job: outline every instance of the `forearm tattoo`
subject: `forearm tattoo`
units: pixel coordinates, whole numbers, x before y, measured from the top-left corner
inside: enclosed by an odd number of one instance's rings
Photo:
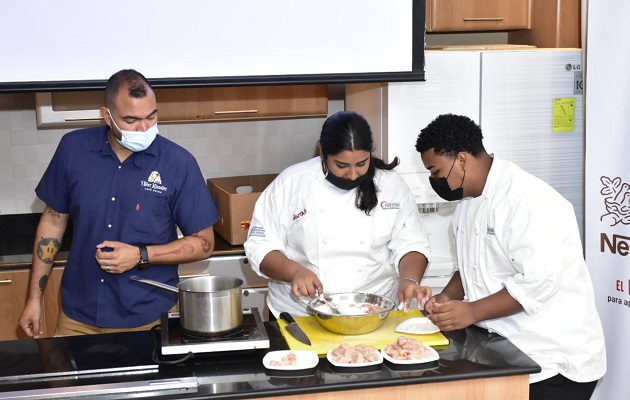
[[[46,286],[48,278],[48,275],[45,275],[41,277],[39,281],[39,288],[41,292],[43,292]]]
[[[201,240],[202,248],[203,252],[204,250],[204,253],[210,253],[212,248],[211,242],[202,237],[198,236],[198,233],[193,233],[195,234],[190,235],[198,238]]]
[[[54,258],[59,250],[61,244],[59,240],[55,238],[50,237],[48,238],[42,237],[39,242],[37,246],[37,258],[45,264],[53,264]]]
[[[194,247],[191,245],[186,243],[176,248],[166,252],[155,252],[152,257],[156,257],[173,254],[177,255],[182,254],[189,254],[194,253]]]
[[[50,208],[48,208],[48,214],[53,217],[58,218],[60,218],[60,214],[59,212],[54,210]]]
[[[156,257],[165,255],[169,255],[176,254],[174,255],[185,254],[190,254],[195,252],[195,247],[191,244],[187,242],[187,237],[182,238],[184,239],[176,242],[182,244],[178,247],[166,252],[154,253],[153,256]],[[206,239],[197,235],[199,234],[197,233],[189,235],[196,238],[201,241],[202,249],[204,253],[210,253],[212,249],[212,244]]]

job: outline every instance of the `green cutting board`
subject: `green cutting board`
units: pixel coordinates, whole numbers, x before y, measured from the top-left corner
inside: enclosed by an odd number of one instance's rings
[[[379,349],[395,342],[399,336],[412,337],[432,347],[440,347],[449,345],[448,339],[440,332],[429,334],[422,334],[418,335],[396,332],[395,328],[404,321],[410,318],[424,317],[419,310],[415,309],[406,313],[402,311],[390,311],[383,325],[375,331],[361,335],[342,335],[331,332],[321,326],[313,316],[303,317],[293,317],[312,342],[311,346],[298,342],[286,329],[287,323],[283,320],[277,320],[281,332],[291,350],[313,350],[321,357],[325,357],[328,351],[337,347],[344,342],[352,346],[360,344],[371,345]]]

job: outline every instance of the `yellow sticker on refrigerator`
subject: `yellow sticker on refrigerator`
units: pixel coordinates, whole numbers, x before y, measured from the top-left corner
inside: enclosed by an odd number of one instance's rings
[[[553,132],[573,132],[575,129],[575,98],[555,98],[553,108]]]

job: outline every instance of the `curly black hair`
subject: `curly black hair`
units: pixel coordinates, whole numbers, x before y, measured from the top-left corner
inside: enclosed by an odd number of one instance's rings
[[[420,154],[433,148],[437,155],[447,155],[454,158],[458,153],[464,151],[469,153],[476,157],[485,151],[482,141],[483,137],[481,129],[473,120],[465,116],[450,114],[441,114],[428,125],[424,128],[418,136],[416,143],[416,149]]]

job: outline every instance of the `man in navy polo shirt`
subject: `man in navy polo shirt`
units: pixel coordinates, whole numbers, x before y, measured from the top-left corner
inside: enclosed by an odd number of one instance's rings
[[[107,125],[73,131],[63,137],[50,164],[36,189],[37,195],[46,205],[37,229],[28,298],[19,323],[28,336],[36,338],[42,336],[42,295],[69,219],[73,224],[73,240],[62,280],[62,309],[55,335],[59,336],[148,329],[159,321],[160,314],[174,308],[178,299],[177,294],[145,284],[132,281],[129,276],[134,275],[176,286],[179,280],[177,270],[178,264],[209,258],[214,248],[213,225],[219,217],[197,162],[188,151],[158,134],[156,97],[144,75],[132,70],[121,70],[108,79],[105,91],[105,105],[100,111]],[[176,225],[185,237],[178,239]]]

